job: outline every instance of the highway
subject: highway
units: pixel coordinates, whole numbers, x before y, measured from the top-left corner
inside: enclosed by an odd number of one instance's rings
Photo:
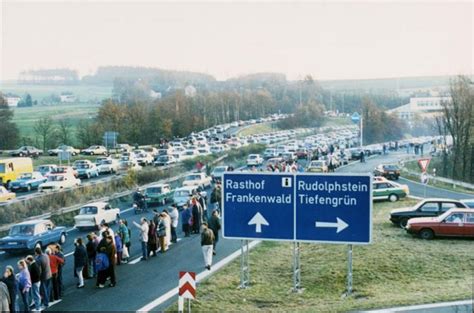
[[[194,271],[198,273],[205,272],[200,244],[200,238],[197,234],[184,239],[179,226],[178,235],[180,239],[178,243],[171,246],[167,252],[147,261],[139,261],[141,251],[138,239],[138,229],[132,225],[132,221],[138,221],[143,215],[151,219],[152,213],[137,215],[130,209],[130,203],[123,203],[120,208],[122,217],[128,220],[132,230],[131,263],[116,267],[117,285],[113,288],[95,289],[95,280],[87,280],[85,289],[75,289],[76,281],[73,276],[73,239],[79,236],[84,238],[87,233],[72,229],[68,232],[67,242],[64,246],[64,251],[67,257],[63,275],[66,288],[63,300],[50,307],[49,311],[135,311],[167,293],[176,289],[179,271]],[[368,158],[366,163],[354,162],[338,169],[338,172],[351,173],[363,173],[372,172],[373,168],[380,163],[388,163],[395,162],[407,156],[402,152],[398,152],[382,156],[376,156]],[[221,237],[217,249],[218,253],[214,260],[214,264],[240,249],[240,242],[236,240],[226,240]],[[426,197],[472,198],[472,195],[443,190],[434,187],[426,186]],[[401,179],[400,183],[405,183],[410,186],[411,195],[421,197],[425,194],[424,185]],[[12,256],[5,254],[0,254],[0,267],[15,264],[19,256]],[[177,298],[173,297],[168,300],[157,304],[153,311],[163,310]],[[117,226],[112,227],[115,231]]]

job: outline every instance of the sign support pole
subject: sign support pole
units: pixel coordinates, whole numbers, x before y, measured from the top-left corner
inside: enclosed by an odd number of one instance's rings
[[[294,242],[293,245],[293,283],[294,281],[293,288],[293,292],[297,293],[301,293],[302,292],[301,285],[301,272],[300,253],[301,249],[300,248],[300,243],[298,242]]]
[[[191,313],[191,299],[188,299],[188,312]]]
[[[249,241],[247,240],[242,240],[241,243],[241,276],[239,289],[245,289],[249,287],[250,276],[249,273]]]
[[[184,298],[180,296],[179,295],[178,302],[178,311],[179,313],[183,313],[184,309]]]
[[[351,296],[353,289],[353,246],[351,243],[348,247],[348,266],[347,285],[347,296]]]

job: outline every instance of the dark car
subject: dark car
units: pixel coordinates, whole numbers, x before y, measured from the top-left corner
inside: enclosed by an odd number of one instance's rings
[[[462,202],[457,200],[445,199],[441,199],[427,198],[429,199],[424,199],[414,206],[410,208],[396,209],[391,211],[390,220],[393,224],[399,225],[400,227],[405,228],[409,219],[417,217],[435,217],[440,215],[451,209],[456,208],[468,208],[467,205]]]
[[[407,232],[411,234],[420,236],[423,239],[432,239],[435,237],[474,237],[474,210],[470,209],[452,209],[437,217],[425,218],[416,218],[410,219],[407,225]]]
[[[49,220],[31,220],[33,221],[28,221],[17,224],[11,227],[8,236],[0,239],[0,249],[8,253],[33,251],[37,247],[43,248],[52,243],[57,243],[64,244],[66,239],[66,227],[57,227]]]
[[[15,150],[10,151],[10,155],[12,156],[25,157],[36,157],[43,154],[43,150],[38,149],[32,146],[23,146]]]
[[[381,164],[376,167],[373,172],[374,176],[381,176],[391,180],[398,180],[400,175],[400,169],[397,165],[389,164]]]

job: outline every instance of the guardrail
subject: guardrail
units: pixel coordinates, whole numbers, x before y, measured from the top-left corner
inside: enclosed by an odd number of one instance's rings
[[[68,213],[76,211],[86,204],[84,202],[83,204],[75,205],[69,207],[57,209],[52,212],[48,212],[40,215],[26,218],[25,221],[39,219],[47,219],[54,215],[59,215]],[[195,170],[191,170],[170,178],[162,179],[155,182],[150,183],[146,184],[140,186],[140,188],[146,188],[152,185],[159,183],[169,183],[180,180],[194,171]],[[126,191],[115,193],[109,196],[94,200],[94,202],[109,201],[113,199],[121,198],[129,195],[134,192],[131,190],[126,190]],[[13,225],[18,223],[9,223],[11,224],[0,225],[0,232],[9,230]],[[229,156],[225,154],[209,163],[216,164],[222,161]],[[201,170],[205,170],[204,166]]]
[[[471,190],[474,190],[474,184],[472,184],[447,178],[443,177],[435,176],[428,174],[427,176],[429,181],[432,181],[439,182],[452,185],[455,190],[456,187],[460,187]],[[406,171],[406,173],[416,176],[421,178],[421,174],[416,172],[410,171]]]

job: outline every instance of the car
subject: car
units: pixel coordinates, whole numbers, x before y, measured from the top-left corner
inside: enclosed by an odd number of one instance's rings
[[[66,241],[66,228],[61,226],[56,227],[52,221],[45,219],[39,219],[37,220],[31,220],[16,224],[10,228],[8,235],[0,239],[0,250],[10,253],[31,252],[37,247],[42,248],[54,243],[64,244]]]
[[[112,223],[117,222],[120,217],[120,209],[116,208],[112,208],[107,202],[96,202],[85,205],[79,209],[79,214],[74,217],[75,225],[76,229],[82,229],[91,228],[98,229],[101,223]]]
[[[400,175],[400,169],[398,165],[390,164],[379,164],[374,170],[373,175],[376,176],[382,176],[388,179],[393,180],[398,180]]]
[[[409,189],[407,185],[402,185],[388,180],[386,181],[374,181],[372,190],[373,192],[373,200],[388,200],[394,202],[409,195]]]
[[[184,186],[175,189],[173,197],[173,201],[177,206],[178,208],[182,208],[190,199],[196,189],[196,186]]]
[[[22,174],[18,179],[10,183],[10,189],[13,191],[30,191],[39,187],[39,185],[47,181],[47,178],[43,176],[40,172],[36,172]]]
[[[80,150],[79,149],[75,149],[74,147],[66,145],[61,145],[57,147],[58,148],[48,150],[48,155],[52,156],[56,156],[60,154],[62,152],[68,152],[71,154],[69,155],[75,156],[79,154],[80,152]]]
[[[155,161],[154,162],[154,166],[168,166],[176,163],[176,159],[174,156],[170,155],[159,155]]]
[[[411,208],[404,208],[392,210],[390,214],[390,221],[394,224],[399,226],[405,228],[409,219],[417,217],[435,217],[440,215],[453,208],[468,208],[466,204],[458,200],[448,199],[428,198],[424,199]]]
[[[306,169],[306,172],[314,172],[312,173],[318,172],[327,173],[328,171],[328,166],[326,161],[322,160],[314,160],[310,162]]]
[[[119,169],[119,161],[116,159],[110,158],[105,159],[101,160],[101,163],[97,166],[99,173],[99,174],[110,173],[112,174],[117,172]]]
[[[286,152],[281,153],[281,155],[284,161],[292,163],[293,162],[296,160],[297,160],[297,156],[295,152],[288,151],[284,151]]]
[[[83,160],[83,162],[77,164],[76,169],[78,173],[78,177],[81,178],[85,178],[89,179],[92,177],[98,177],[99,175],[99,171],[96,165],[96,164],[93,163],[87,160]]]
[[[258,166],[263,164],[264,160],[261,156],[260,154],[250,154],[247,158],[246,162],[247,166]]]
[[[45,165],[41,165],[36,168],[36,171],[41,173],[44,177],[48,177],[58,166],[54,164],[43,164]]]
[[[217,145],[210,147],[210,152],[213,153],[221,153],[225,151],[225,147],[222,145]]]
[[[118,152],[130,152],[132,151],[132,147],[128,144],[117,144],[116,147],[115,147]]]
[[[23,173],[29,173],[33,172],[33,163],[31,158],[27,157],[14,157],[12,158],[0,159],[0,185],[3,185],[8,188],[11,182],[15,180]]]
[[[12,156],[25,157],[37,157],[43,154],[43,150],[37,148],[32,146],[23,146],[19,148],[18,149],[10,151],[10,153],[8,153]]]
[[[215,166],[211,173],[211,177],[213,182],[218,182],[218,181],[222,182],[222,180],[224,172],[228,171],[229,167],[230,166]]]
[[[75,177],[71,170],[67,169],[66,171],[62,172],[54,172],[48,176],[48,180],[44,183],[40,184],[38,188],[39,192],[44,192],[57,191],[63,189],[79,186],[81,184],[81,180]]]
[[[136,155],[136,159],[137,163],[141,166],[145,166],[153,164],[154,160],[154,157],[150,154],[144,151],[137,154]]]
[[[148,186],[145,190],[144,194],[145,196],[145,200],[147,204],[151,204],[158,203],[164,205],[168,202],[169,202],[173,200],[174,192],[171,188],[169,184],[153,184],[155,185]]]
[[[6,202],[12,200],[16,198],[16,194],[15,193],[8,190],[4,187],[5,186],[0,185],[0,203],[2,202]]]
[[[308,153],[307,149],[303,148],[300,148],[296,150],[296,154],[298,159],[303,159],[307,158],[308,154]]]
[[[130,170],[135,171],[140,170],[143,168],[137,163],[136,159],[131,158],[129,159],[125,157],[122,157],[119,161],[119,170],[121,170],[125,171]]]
[[[182,184],[182,186],[191,186],[200,187],[203,189],[211,186],[211,181],[212,181],[211,177],[209,177],[204,173],[193,173],[186,176]]]
[[[462,202],[468,206],[469,208],[474,209],[474,199],[464,199],[460,201]]]
[[[277,150],[273,148],[268,148],[264,151],[263,155],[265,159],[268,159],[273,158],[278,156]]]
[[[87,155],[108,155],[108,151],[107,150],[104,146],[97,145],[93,145],[88,148],[81,151],[82,154]]]
[[[441,215],[436,217],[431,217],[413,218],[409,220],[406,227],[406,231],[410,234],[419,236],[423,239],[429,240],[435,237],[470,237],[474,238],[474,209],[451,209]]]

